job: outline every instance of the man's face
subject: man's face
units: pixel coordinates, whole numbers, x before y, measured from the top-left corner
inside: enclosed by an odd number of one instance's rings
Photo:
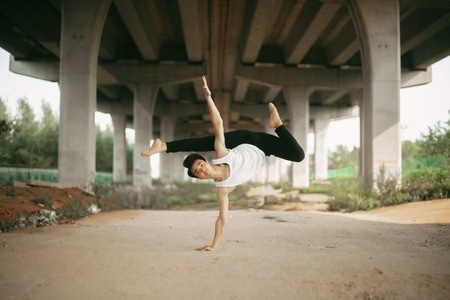
[[[196,160],[195,160],[191,167],[191,171],[197,178],[202,179],[207,179],[212,178],[212,174],[213,170],[212,171],[212,166],[208,161],[200,160],[202,159],[198,159]]]

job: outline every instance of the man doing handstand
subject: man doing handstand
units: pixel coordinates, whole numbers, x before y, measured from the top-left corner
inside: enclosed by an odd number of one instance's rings
[[[219,205],[219,215],[215,223],[215,232],[212,244],[197,248],[196,250],[205,251],[211,251],[216,249],[222,236],[224,227],[227,221],[228,207],[228,195],[238,185],[249,181],[260,171],[264,164],[266,156],[273,155],[294,162],[300,162],[305,158],[305,152],[283,124],[273,103],[269,103],[269,109],[270,115],[269,126],[274,129],[278,136],[268,134],[260,132],[253,132],[246,130],[240,130],[224,133],[223,121],[211,95],[205,76],[202,76],[203,87],[211,120],[214,130],[214,136],[188,139],[166,142],[156,139],[150,148],[141,152],[142,156],[146,157],[163,152],[169,153],[189,151],[215,151],[215,158],[210,162],[200,155],[195,153],[186,157],[183,164],[188,170],[189,176],[201,179],[213,179],[217,189],[217,197]]]

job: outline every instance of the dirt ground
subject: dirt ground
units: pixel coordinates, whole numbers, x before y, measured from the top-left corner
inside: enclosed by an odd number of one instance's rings
[[[366,212],[358,212],[350,214],[307,211],[279,211],[240,209],[230,211],[229,221],[219,248],[213,252],[197,252],[194,248],[211,243],[217,210],[150,211],[134,210],[104,212],[79,220],[75,223],[31,229],[20,229],[0,234],[0,299],[216,299],[450,299],[450,199],[413,203]]]
[[[27,184],[20,182],[15,183],[16,186],[6,185],[0,185],[0,219],[11,219],[32,214],[38,214],[42,208],[51,209],[43,206],[37,199],[43,199],[48,196],[52,201],[54,210],[59,210],[73,201],[80,201],[85,208],[88,208],[93,202],[100,202],[103,207],[108,211],[114,207],[111,203],[102,199],[98,199],[93,195],[78,188],[62,188],[54,187],[58,185],[47,182],[34,181],[31,186]]]

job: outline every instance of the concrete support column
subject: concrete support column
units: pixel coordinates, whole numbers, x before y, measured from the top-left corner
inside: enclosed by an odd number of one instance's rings
[[[61,93],[60,102],[59,151],[59,182],[65,185],[71,185],[90,189],[90,184],[94,182],[95,176],[95,154],[96,138],[95,115],[96,107],[97,65],[98,54],[102,31],[111,0],[68,0],[62,2],[62,10],[60,72],[60,89]]]
[[[173,156],[174,163],[172,163],[173,177],[174,181],[179,181],[181,182],[190,180],[190,178],[187,174],[187,169],[183,167],[183,162],[186,156],[190,154],[191,153],[183,152],[177,152],[175,153],[166,154],[172,156]],[[174,134],[174,140],[178,140],[188,138],[190,137],[186,135],[186,131],[182,134],[179,134],[181,133],[175,131]]]
[[[264,181],[265,183],[274,182],[280,182],[281,180],[282,168],[283,163],[282,159],[272,156],[268,157],[266,157],[266,162],[264,168],[261,172],[265,175]],[[276,135],[274,129],[269,126],[270,115],[267,115],[267,116],[263,118],[263,123],[265,132],[269,134]]]
[[[315,175],[315,179],[320,180],[324,180],[328,178],[328,157],[327,136],[330,120],[327,118],[318,118],[314,120],[315,145],[314,169]]]
[[[302,147],[306,153],[305,158],[301,163],[293,163],[292,168],[292,185],[295,187],[302,188],[309,187],[309,158],[307,153],[307,135],[309,131],[309,122],[310,118],[308,92],[307,87],[299,86],[290,86],[284,88],[285,97],[289,107],[290,118],[289,116],[290,124],[290,131]]]
[[[152,185],[152,181],[150,165],[150,159],[143,157],[139,154],[150,146],[150,141],[153,137],[153,119],[154,109],[158,88],[156,85],[146,84],[137,84],[134,88],[134,117],[135,139],[135,145],[133,155],[133,185],[139,188]]]
[[[169,155],[173,156],[172,161],[174,162],[171,164],[172,176],[172,180],[175,181],[181,182],[186,180],[187,175],[184,174],[188,171],[183,167],[182,163],[185,157],[186,157],[186,153],[181,152],[177,153],[174,153]]]
[[[172,154],[168,154],[162,153],[160,156],[160,173],[161,181],[165,183],[173,182],[175,177],[173,173],[173,164],[175,164],[175,156]],[[170,141],[174,140],[176,121],[177,118],[173,116],[174,115],[169,112],[163,114],[161,122],[161,140],[166,141]]]
[[[126,127],[126,115],[122,114],[111,114],[114,130],[113,158],[113,181],[118,182],[122,181],[126,181],[127,169],[127,147],[125,131]]]
[[[362,57],[364,82],[363,98],[361,107],[362,137],[361,145],[363,158],[361,167],[362,175],[365,179],[368,187],[372,186],[371,178],[377,178],[380,168],[384,168],[387,174],[397,176],[401,174],[401,165],[400,120],[400,45],[399,2],[388,0],[371,1],[357,0],[349,0],[348,6],[353,19],[360,44]]]

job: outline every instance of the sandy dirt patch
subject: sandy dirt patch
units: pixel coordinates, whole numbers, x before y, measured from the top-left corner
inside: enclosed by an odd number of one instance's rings
[[[353,217],[368,220],[407,224],[443,224],[450,225],[450,199],[443,199],[439,200],[435,200],[407,203],[395,206],[385,207],[365,212],[360,211],[347,215]]]
[[[380,221],[382,213],[372,212],[363,214],[377,216],[377,222],[345,217],[341,214],[298,211],[236,210],[230,211],[229,223],[219,248],[213,252],[197,252],[194,248],[210,243],[217,211],[154,211],[130,210],[102,213],[80,220],[76,224],[17,230],[0,235],[0,299],[240,299],[450,299],[450,226],[434,224],[403,224]]]

